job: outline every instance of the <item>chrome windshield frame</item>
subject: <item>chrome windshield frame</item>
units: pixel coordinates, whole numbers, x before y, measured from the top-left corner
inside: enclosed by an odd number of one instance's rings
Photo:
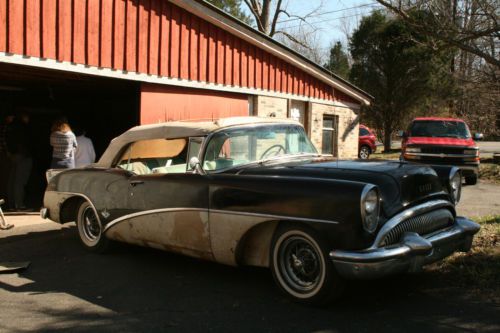
[[[288,124],[269,122],[264,123],[241,125],[230,126],[218,129],[209,134],[205,139],[202,148],[200,149],[199,156],[201,166],[204,166],[206,152],[209,145],[214,136],[221,132],[229,130],[238,129],[254,129],[259,127],[276,126],[285,126],[300,128],[304,131],[305,137],[308,141],[311,147],[316,152],[310,153],[305,153],[291,154],[279,156],[276,160],[284,159],[298,157],[303,157],[307,156],[312,157],[318,157],[322,155],[318,152],[314,145],[310,140],[306,133],[304,128],[299,124]],[[262,164],[267,162],[275,160],[274,158],[265,159],[253,161],[243,164],[239,164],[239,165],[217,170],[204,170],[207,174],[223,172],[229,170],[239,167],[249,166]]]

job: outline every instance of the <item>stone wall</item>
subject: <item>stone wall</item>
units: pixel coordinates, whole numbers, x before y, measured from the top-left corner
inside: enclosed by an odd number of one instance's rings
[[[287,118],[288,114],[288,100],[283,98],[270,97],[264,96],[256,96],[254,102],[254,115],[261,117],[266,117]]]
[[[314,103],[310,103],[310,136],[311,140],[318,150],[321,151],[322,141],[323,115],[337,115],[339,120],[338,127],[338,157],[348,159],[353,158],[357,158],[358,152],[359,124],[359,114],[355,113],[353,109],[341,107],[336,107],[329,105]]]
[[[308,134],[316,148],[321,152],[322,142],[323,115],[337,115],[339,120],[338,129],[338,154],[339,158],[357,158],[358,152],[359,120],[359,114],[352,109],[344,107],[337,107],[329,105],[316,103],[309,103],[308,108],[308,119],[309,127]],[[287,118],[289,104],[287,99],[262,96],[256,96],[254,100],[254,115],[262,117],[268,117]]]

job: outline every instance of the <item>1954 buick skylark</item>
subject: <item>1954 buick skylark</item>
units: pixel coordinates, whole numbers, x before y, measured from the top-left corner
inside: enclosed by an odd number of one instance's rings
[[[61,223],[76,221],[80,240],[88,250],[103,252],[113,240],[161,249],[230,265],[248,265],[269,267],[279,288],[294,299],[307,303],[322,303],[335,297],[342,291],[344,278],[374,278],[401,272],[414,272],[457,251],[468,251],[479,226],[466,218],[456,216],[455,205],[460,198],[462,180],[459,169],[453,167],[416,165],[404,162],[371,162],[339,161],[318,154],[299,123],[289,120],[253,118],[229,118],[211,122],[175,122],[135,127],[113,140],[99,162],[87,168],[69,170],[53,175],[46,189],[42,217]]]

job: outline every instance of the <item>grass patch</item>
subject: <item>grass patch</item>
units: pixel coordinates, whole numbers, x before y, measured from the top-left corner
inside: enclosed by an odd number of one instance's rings
[[[487,163],[481,163],[479,169],[479,178],[482,180],[487,180],[496,184],[500,184],[500,166],[499,164]]]
[[[493,216],[487,216],[475,219],[481,226],[480,231],[475,236],[471,251],[464,253],[457,253],[449,257],[442,261],[431,266],[431,270],[444,275],[449,285],[469,290],[474,293],[477,293],[500,301],[500,215]]]
[[[370,155],[370,159],[377,160],[399,160],[401,153],[401,151],[399,150],[394,150],[386,153],[378,152],[377,152]]]

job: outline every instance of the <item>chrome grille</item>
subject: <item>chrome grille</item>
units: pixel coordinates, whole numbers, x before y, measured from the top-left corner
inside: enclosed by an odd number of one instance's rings
[[[439,154],[443,153],[444,154],[463,154],[464,152],[464,147],[447,147],[439,146],[435,147],[429,146],[425,146],[421,147],[421,153]]]
[[[440,229],[445,228],[453,223],[453,214],[447,209],[440,209],[410,218],[400,223],[387,233],[381,245],[391,245],[399,242],[405,232],[413,232],[424,235]]]

